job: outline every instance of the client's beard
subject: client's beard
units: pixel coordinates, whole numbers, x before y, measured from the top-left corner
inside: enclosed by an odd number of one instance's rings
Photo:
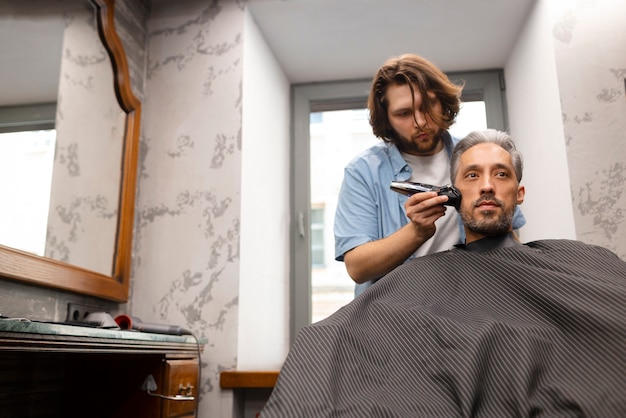
[[[471,213],[468,214],[463,211],[460,211],[461,218],[465,226],[471,231],[475,233],[487,236],[493,236],[503,234],[508,232],[511,230],[513,217],[516,206],[515,204],[508,210],[505,209],[501,215],[497,218],[479,219],[474,218]],[[492,200],[499,204],[503,208],[504,204],[492,195],[485,195],[474,204],[479,204],[482,200]]]

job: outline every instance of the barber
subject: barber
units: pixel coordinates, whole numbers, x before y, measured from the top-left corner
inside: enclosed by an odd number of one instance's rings
[[[407,54],[388,60],[377,71],[371,85],[368,106],[373,134],[382,140],[356,157],[345,167],[344,177],[339,195],[334,227],[336,260],[344,262],[349,275],[356,283],[355,293],[356,297],[379,278],[410,259],[449,249],[464,241],[464,231],[457,212],[443,205],[449,199],[434,192],[418,193],[408,198],[389,189],[391,181],[412,181],[436,185],[449,184],[450,157],[453,147],[459,141],[448,132],[460,109],[462,86],[452,83],[444,73],[431,62],[417,55]],[[518,210],[512,223],[516,230],[526,224],[522,213]]]

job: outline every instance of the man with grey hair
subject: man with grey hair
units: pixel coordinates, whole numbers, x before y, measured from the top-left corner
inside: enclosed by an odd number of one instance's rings
[[[521,244],[512,232],[511,215],[524,198],[521,156],[508,134],[495,131],[473,132],[456,146],[452,155],[452,182],[462,195],[459,211],[465,223],[466,243],[448,251],[423,256],[400,266],[369,287],[363,294],[328,318],[302,329],[294,342],[261,417],[531,417],[626,417],[626,263],[607,249],[571,240],[542,240]]]
[[[464,224],[466,235],[465,245],[467,246],[473,242],[491,236],[489,249],[497,241],[499,246],[510,245],[518,240],[512,232],[513,216],[517,206],[524,202],[525,188],[521,184],[523,165],[523,159],[511,137],[505,132],[495,130],[473,131],[455,147],[451,156],[450,176],[452,184],[462,191],[462,198],[459,213]],[[496,191],[500,191],[503,197],[496,196]]]

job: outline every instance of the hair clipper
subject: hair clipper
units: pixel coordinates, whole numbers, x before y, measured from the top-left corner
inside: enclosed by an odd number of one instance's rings
[[[416,193],[434,191],[438,193],[438,195],[444,195],[448,196],[448,201],[443,204],[445,205],[455,207],[457,210],[460,206],[461,200],[461,194],[457,189],[450,185],[438,186],[415,182],[405,181],[406,182],[392,181],[390,187],[394,191],[407,196],[410,196]]]

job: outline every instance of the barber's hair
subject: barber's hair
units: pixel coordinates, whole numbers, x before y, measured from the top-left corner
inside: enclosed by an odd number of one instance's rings
[[[454,184],[459,167],[459,162],[462,154],[472,147],[482,143],[493,143],[501,147],[509,153],[515,172],[518,183],[521,182],[523,170],[523,161],[522,154],[518,151],[512,138],[508,133],[492,129],[480,131],[476,131],[472,132],[456,144],[451,155],[450,168],[450,179]]]
[[[370,122],[375,136],[386,142],[395,142],[396,135],[389,122],[387,113],[388,105],[386,98],[387,89],[391,85],[408,85],[414,97],[414,87],[418,89],[422,99],[422,111],[430,116],[436,125],[444,130],[448,129],[454,122],[460,108],[460,100],[463,84],[458,85],[453,83],[441,70],[428,60],[413,54],[405,54],[390,59],[378,70],[372,82],[368,102],[368,107],[370,115]],[[437,114],[433,112],[436,101],[429,97],[429,93],[433,93],[442,105],[442,114]]]

